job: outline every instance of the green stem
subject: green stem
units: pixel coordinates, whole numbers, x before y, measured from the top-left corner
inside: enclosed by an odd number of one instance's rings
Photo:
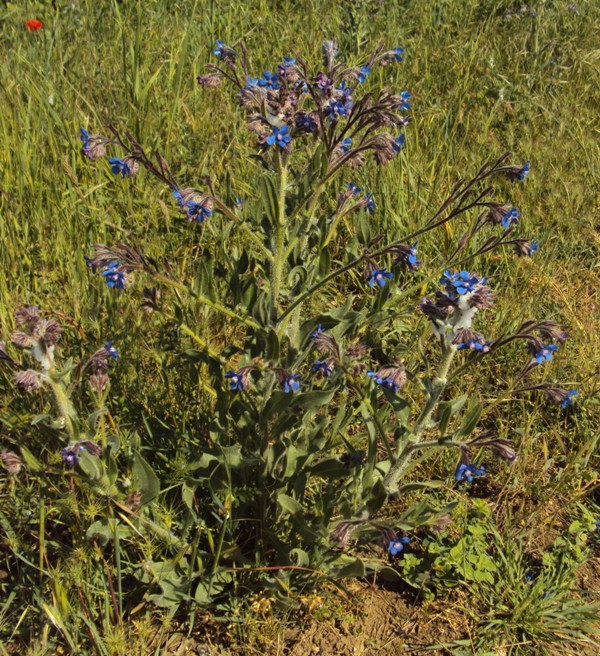
[[[78,432],[73,421],[74,411],[66,391],[62,384],[54,380],[52,376],[48,376],[47,379],[49,382],[53,391],[57,404],[60,416],[64,417],[67,431],[71,440],[78,440]]]
[[[385,487],[392,493],[397,491],[399,480],[407,466],[414,452],[428,442],[420,442],[420,438],[428,426],[435,408],[447,384],[448,372],[457,349],[455,345],[450,344],[444,347],[436,376],[433,380],[430,395],[414,425],[409,438],[409,442],[404,448],[399,456],[388,472],[384,480]]]
[[[279,305],[279,298],[284,266],[286,259],[284,255],[286,226],[285,205],[286,198],[285,193],[287,185],[287,166],[283,161],[282,154],[277,152],[278,184],[277,215],[275,225],[275,242],[273,250],[273,259],[271,289],[270,308],[270,315],[272,320],[276,321]]]

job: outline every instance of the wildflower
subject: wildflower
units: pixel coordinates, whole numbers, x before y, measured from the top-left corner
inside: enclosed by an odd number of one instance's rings
[[[483,335],[469,328],[459,328],[452,343],[457,345],[458,350],[462,350],[467,349],[479,351],[483,353],[489,352],[492,342],[486,342]]]
[[[8,471],[9,475],[17,475],[20,471],[23,465],[22,459],[16,454],[6,450],[0,451],[0,458]]]
[[[523,181],[528,174],[530,169],[530,163],[528,160],[524,165],[520,166],[510,166],[503,168],[503,172],[508,179],[512,181]]]
[[[42,383],[42,375],[38,371],[31,369],[17,372],[13,375],[13,380],[16,386],[28,392],[40,388]]]
[[[195,201],[189,201],[186,206],[187,210],[186,214],[190,222],[195,221],[202,224],[206,219],[210,218],[212,211],[209,206],[210,202],[208,197],[199,202]]]
[[[247,90],[249,89],[256,88],[260,86],[260,82],[259,78],[255,78],[247,77],[247,86],[243,88]]]
[[[501,219],[501,223],[504,229],[508,229],[512,223],[517,223],[520,216],[520,213],[517,207],[512,207],[509,211],[504,214]]]
[[[136,160],[131,157],[126,157],[122,159],[114,157],[108,160],[113,174],[117,175],[121,174],[123,178],[128,177],[133,177],[139,171],[139,166]]]
[[[217,47],[213,50],[213,54],[217,56],[221,61],[232,62],[235,58],[237,56],[237,52],[232,48],[224,44],[221,40],[217,39],[216,44]]]
[[[273,74],[269,71],[263,71],[263,77],[258,80],[258,86],[259,86],[268,90],[277,90],[281,87],[278,81],[278,74],[273,72]]]
[[[360,67],[360,71],[358,77],[358,82],[360,83],[364,83],[367,77],[371,72],[371,68],[369,66],[365,65]]]
[[[551,401],[561,404],[562,408],[565,409],[573,404],[573,397],[579,394],[578,390],[574,389],[567,391],[557,387],[550,386],[545,389],[546,397]]]
[[[79,461],[78,454],[79,450],[74,450],[70,448],[63,448],[60,453],[62,461],[68,466],[66,467],[72,468],[78,465]]]
[[[111,288],[115,288],[120,290],[124,290],[128,281],[127,278],[127,274],[124,267],[120,266],[119,261],[113,261],[104,268],[101,275],[106,281],[107,286]]]
[[[333,371],[333,357],[323,361],[317,359],[313,364],[311,369],[312,373],[317,374],[317,377],[323,377],[328,378]]]
[[[330,91],[332,87],[332,82],[324,73],[320,72],[317,75],[315,80],[318,87],[321,91]]]
[[[40,30],[43,26],[42,22],[38,20],[34,19],[30,19],[25,22],[25,26],[27,30],[31,32]]]
[[[341,149],[344,154],[347,153],[352,145],[352,139],[348,137],[343,140],[340,144]]]
[[[112,341],[106,341],[104,346],[96,351],[91,357],[89,363],[90,367],[94,374],[106,373],[108,370],[108,364],[110,360],[118,361],[118,350],[113,346]]]
[[[211,73],[203,75],[198,75],[197,80],[198,84],[203,88],[213,88],[219,86],[221,83],[221,76],[217,73]]]
[[[273,127],[273,133],[266,138],[266,143],[270,146],[276,144],[282,149],[286,147],[290,143],[291,139],[288,133],[289,128],[286,124],[280,128]]]
[[[352,195],[356,195],[360,194],[361,190],[360,188],[356,186],[354,182],[349,182],[351,183],[344,183],[344,185],[348,190],[348,192]]]
[[[106,154],[106,145],[109,141],[98,135],[90,135],[84,128],[80,128],[80,139],[82,143],[81,151],[84,156],[93,161]]]
[[[542,347],[542,348],[535,352],[534,357],[535,361],[539,364],[543,364],[544,362],[552,359],[552,354],[558,350],[558,346],[552,343],[551,343]]]
[[[404,546],[410,542],[410,537],[394,537],[394,539],[390,540],[387,548],[389,552],[392,556],[395,556],[402,552],[404,548]]]
[[[465,271],[457,272],[453,274],[449,270],[445,270],[439,284],[445,285],[448,292],[452,293],[456,292],[460,296],[473,292],[479,285],[483,285],[487,280],[487,278],[480,278],[476,275]]]
[[[100,372],[90,375],[89,379],[89,383],[92,390],[96,392],[100,397],[106,388],[108,384],[109,380],[108,375]]]
[[[393,274],[385,268],[381,269],[374,269],[370,274],[368,279],[368,283],[371,288],[376,284],[380,287],[385,287],[387,280],[393,279]]]
[[[458,467],[456,471],[455,476],[456,481],[460,481],[464,479],[471,483],[474,476],[477,477],[483,476],[486,472],[485,467],[477,467],[474,463],[467,464],[462,462]]]
[[[533,253],[537,252],[539,248],[539,244],[537,240],[531,243],[529,243],[526,239],[520,238],[513,241],[513,246],[515,254],[520,257],[524,256],[527,257],[531,257]]]
[[[399,153],[404,146],[406,141],[404,133],[400,133],[396,139],[395,138],[394,143],[392,147],[395,153]]]
[[[291,375],[286,373],[280,382],[282,388],[285,393],[295,392],[300,389],[300,383],[298,382],[300,378],[300,374]]]
[[[235,391],[242,391],[244,388],[243,376],[240,373],[233,370],[231,370],[225,373],[225,378],[230,379],[229,387],[230,385],[230,390]]]
[[[323,334],[325,332],[322,328],[322,324],[318,324],[317,329],[311,333],[310,337],[312,341],[314,341],[319,338],[319,336]]]
[[[409,272],[413,272],[423,261],[417,259],[417,251],[418,241],[415,241],[412,246],[400,245],[394,247],[393,251],[396,255],[394,259],[394,264],[400,264],[405,267],[406,267]]]
[[[348,113],[352,103],[344,104],[342,101],[334,100],[325,108],[326,115],[327,114],[331,120],[336,120],[340,117],[344,116]]]
[[[368,193],[370,194],[366,194],[364,198],[366,210],[370,213],[374,213],[376,208],[376,205],[372,193]]]
[[[389,63],[398,62],[403,62],[404,49],[401,47],[397,47],[385,53],[382,57],[380,61],[381,65],[385,65]]]
[[[307,114],[303,112],[296,113],[295,122],[295,126],[298,131],[306,133],[311,133],[317,129],[317,123],[311,114]]]
[[[348,468],[355,466],[363,467],[365,464],[367,455],[365,450],[361,450],[359,451],[349,452],[345,452],[340,458],[341,462]]]
[[[412,96],[409,91],[403,90],[400,95],[400,100],[398,108],[401,111],[406,111],[410,110],[411,106],[408,101],[412,98]]]
[[[388,365],[381,368],[376,372],[368,371],[367,375],[374,379],[375,383],[386,389],[390,389],[394,394],[406,384],[406,373],[403,366],[392,365]]]

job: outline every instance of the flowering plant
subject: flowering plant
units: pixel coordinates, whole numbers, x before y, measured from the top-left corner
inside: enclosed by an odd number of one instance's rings
[[[511,464],[518,456],[511,439],[492,428],[476,433],[486,407],[476,395],[450,396],[451,386],[466,369],[520,339],[531,352],[508,391],[543,391],[549,400],[567,407],[575,394],[546,383],[523,386],[523,380],[552,357],[567,335],[554,321],[525,321],[515,334],[490,338],[474,329],[481,313],[490,312],[496,298],[486,278],[465,268],[472,258],[509,245],[517,256],[533,256],[539,244],[513,235],[522,215],[510,204],[490,200],[492,178],[523,182],[530,165],[507,165],[508,154],[484,164],[472,178],[457,182],[439,208],[418,229],[394,235],[373,234],[371,215],[379,210],[374,195],[341,176],[373,159],[377,166],[401,165],[411,93],[370,92],[366,85],[374,68],[402,62],[403,49],[378,49],[356,67],[341,62],[335,41],[324,42],[322,67],[312,73],[305,61],[292,57],[258,77],[253,75],[243,43],[233,48],[218,40],[214,52],[217,61],[197,81],[205,91],[228,81],[235,88],[263,168],[254,199],[222,197],[208,178],[202,190],[180,183],[161,154],[150,155],[131,133],[112,128],[110,138],[81,131],[82,155],[94,162],[117,150],[107,161],[113,174],[125,180],[145,170],[170,188],[175,209],[199,230],[209,226],[223,259],[204,254],[196,263],[193,280],[179,280],[169,262],[159,262],[127,243],[97,244],[86,261],[91,271],[99,273],[113,293],[129,293],[135,272],[150,277],[155,286],[143,288],[143,309],[173,319],[198,348],[186,351],[186,358],[203,367],[201,383],[211,398],[203,453],[186,464],[184,478],[177,486],[185,519],[175,567],[169,600],[209,603],[231,583],[233,572],[259,562],[279,570],[277,582],[314,569],[340,578],[383,567],[383,558],[399,557],[409,543],[408,533],[421,526],[434,526],[445,518],[455,503],[437,505],[425,497],[395,513],[389,504],[411,490],[440,486],[416,470],[417,457],[437,449],[458,451],[454,480],[463,485],[487,474],[483,448]],[[417,251],[425,234],[461,219],[467,225],[457,244],[441,264]],[[225,318],[227,347],[205,337],[185,318],[206,307],[208,325]],[[422,325],[418,315],[427,317],[436,356],[422,357],[410,349]],[[140,487],[152,487],[154,495],[144,494],[142,506],[155,500],[160,475],[151,471],[160,465],[138,461]],[[245,250],[227,251],[231,229],[240,230]],[[82,463],[78,445],[63,456],[69,467]],[[331,308],[331,290],[335,282],[347,300]],[[365,557],[361,545],[377,542],[379,557]],[[417,290],[438,280],[434,293],[419,299]],[[146,562],[139,575],[143,578],[162,564]],[[210,576],[196,566],[199,560],[213,563]],[[191,584],[176,587],[182,569]],[[211,536],[215,529],[221,537],[217,548]],[[436,358],[435,373],[429,376],[431,357]]]

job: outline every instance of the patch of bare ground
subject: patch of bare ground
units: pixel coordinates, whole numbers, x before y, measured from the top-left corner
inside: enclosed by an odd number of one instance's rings
[[[294,627],[285,631],[280,642],[267,652],[269,656],[345,656],[410,653],[420,648],[451,641],[464,636],[466,628],[464,615],[457,609],[442,602],[422,602],[410,591],[387,589],[366,583],[352,582],[348,587],[348,595],[342,604],[332,608],[327,603],[317,612],[308,615]],[[440,655],[446,652],[433,650],[427,653]]]

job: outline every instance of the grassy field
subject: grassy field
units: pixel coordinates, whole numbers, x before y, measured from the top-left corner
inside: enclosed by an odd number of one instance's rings
[[[552,319],[565,326],[571,337],[536,379],[580,392],[569,411],[545,403],[542,395],[508,395],[487,416],[516,443],[520,458],[470,490],[453,489],[444,497],[458,502],[449,530],[437,540],[428,536],[397,568],[404,580],[391,586],[304,580],[285,595],[299,610],[270,594],[267,579],[235,580],[228,602],[197,608],[152,604],[152,573],[140,574],[146,561],[184,556],[156,536],[128,535],[121,560],[114,538],[108,550],[87,534],[90,524],[109,515],[104,501],[82,491],[60,471],[59,430],[40,415],[52,415],[52,399],[16,390],[8,367],[0,369],[0,448],[16,452],[24,446],[51,475],[32,470],[15,478],[0,468],[0,652],[11,654],[97,653],[106,654],[184,653],[185,647],[211,643],[217,653],[328,654],[377,653],[406,646],[424,653],[475,654],[595,654],[599,648],[592,631],[600,589],[600,537],[593,522],[600,518],[598,479],[600,323],[600,4],[539,1],[526,6],[506,0],[232,2],[177,0],[23,2],[0,4],[0,338],[8,342],[18,306],[36,305],[65,326],[61,349],[76,360],[110,340],[119,346],[119,360],[112,373],[107,427],[146,451],[165,491],[152,509],[152,520],[174,534],[182,531],[181,507],[167,492],[181,484],[187,464],[205,449],[211,405],[206,368],[181,355],[196,345],[174,318],[140,312],[143,283],[117,294],[85,267],[93,243],[127,242],[171,267],[182,280],[194,280],[197,261],[224,259],[249,247],[246,235],[231,229],[223,240],[223,217],[199,227],[175,211],[170,192],[145,173],[124,182],[103,162],[90,163],[80,155],[79,129],[107,135],[109,124],[132,133],[150,152],[158,148],[183,186],[203,185],[207,175],[223,199],[259,197],[256,144],[231,89],[203,90],[196,84],[219,38],[230,45],[244,40],[255,76],[293,54],[319,68],[321,42],[334,37],[349,64],[359,64],[378,43],[405,48],[404,63],[374,69],[366,84],[412,92],[411,118],[402,155],[383,170],[369,163],[353,173],[357,185],[374,193],[378,208],[372,219],[372,232],[394,239],[421,226],[433,214],[457,179],[472,177],[483,163],[511,150],[513,163],[532,162],[525,185],[503,187],[522,214],[520,232],[541,246],[533,258],[514,259],[508,247],[476,262],[499,296],[493,315],[497,336],[533,317]],[[495,400],[518,353],[510,349],[454,383],[461,393]],[[240,334],[222,317],[192,303],[185,318],[199,340],[230,348]],[[459,222],[419,240],[419,255],[437,270],[466,226]],[[419,465],[446,480],[454,461],[445,452]],[[323,305],[341,306],[352,282],[341,281],[329,288]],[[403,352],[408,367],[427,346],[424,321],[419,335]],[[489,579],[478,580],[466,564],[492,561]],[[343,261],[344,243],[332,246],[332,258]],[[333,212],[337,190],[332,184],[326,206]],[[41,30],[26,30],[28,19],[42,20]],[[83,391],[76,407],[92,405]],[[363,615],[365,599],[377,610]],[[298,612],[309,629],[299,632]],[[532,583],[530,571],[545,573]]]

